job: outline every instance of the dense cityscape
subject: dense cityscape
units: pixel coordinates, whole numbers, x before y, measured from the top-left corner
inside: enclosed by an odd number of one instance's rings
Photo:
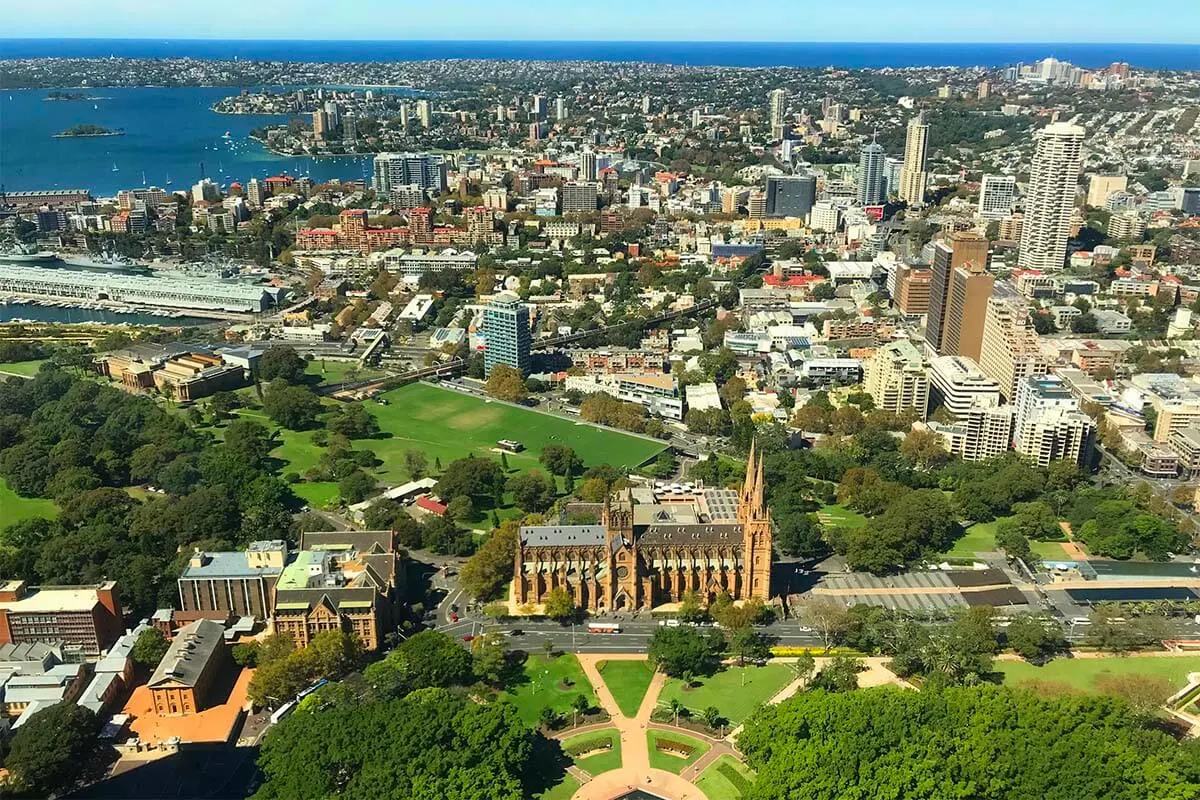
[[[4,109],[0,183],[0,791],[19,797],[353,797],[593,800],[924,798],[1200,798],[1200,73],[1054,59],[973,67],[769,68],[572,60],[493,60],[459,59],[338,63],[244,59],[55,57],[0,60]],[[139,158],[141,119],[111,120],[129,99],[177,106],[223,135],[199,137],[200,157],[166,133]]]

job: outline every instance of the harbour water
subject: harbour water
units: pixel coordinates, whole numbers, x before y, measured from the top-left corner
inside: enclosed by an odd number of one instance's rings
[[[1022,61],[1029,62],[1051,56],[1093,69],[1120,60],[1145,69],[1200,69],[1200,47],[1190,44],[1051,42],[823,42],[553,41],[395,41],[243,40],[81,39],[0,39],[0,58],[73,57],[96,58],[100,57],[231,59],[327,62],[373,62],[455,58],[640,61],[656,63],[750,67],[772,66],[869,68],[931,66],[1000,66]]]
[[[125,312],[106,309],[38,305],[34,303],[17,303],[0,300],[0,324],[21,321],[63,323],[85,323],[92,322],[116,325],[176,327],[190,327],[212,324],[214,320],[182,316],[178,317],[163,316],[141,312]]]
[[[288,119],[280,116],[230,115],[210,111],[216,101],[239,91],[231,88],[179,87],[171,88],[89,88],[86,93],[101,99],[46,102],[47,90],[0,91],[0,182],[7,191],[85,188],[96,194],[110,196],[120,189],[141,187],[144,174],[146,184],[171,189],[187,189],[204,175],[221,184],[282,173],[310,176],[316,183],[334,179],[361,179],[369,173],[370,157],[293,158],[274,155],[248,136],[254,128]],[[89,138],[52,138],[55,133],[83,123],[124,130],[124,136]]]

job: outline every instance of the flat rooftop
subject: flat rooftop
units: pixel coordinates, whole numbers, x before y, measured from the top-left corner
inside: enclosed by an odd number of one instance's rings
[[[26,613],[82,612],[89,611],[99,603],[96,588],[49,588],[32,590],[30,594],[20,600],[0,602],[0,608],[13,612]]]

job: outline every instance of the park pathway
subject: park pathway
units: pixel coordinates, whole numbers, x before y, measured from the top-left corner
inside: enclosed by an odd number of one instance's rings
[[[666,675],[656,671],[636,715],[632,718],[624,715],[600,673],[598,666],[600,662],[619,660],[646,660],[641,654],[578,654],[577,657],[585,674],[594,687],[600,706],[611,716],[611,724],[620,734],[622,750],[622,768],[602,773],[586,783],[573,795],[572,800],[611,800],[635,789],[640,788],[669,800],[704,800],[704,794],[685,778],[665,771],[651,768],[647,732],[659,695],[666,681]]]

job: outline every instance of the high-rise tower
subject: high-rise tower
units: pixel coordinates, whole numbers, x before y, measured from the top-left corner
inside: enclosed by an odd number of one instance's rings
[[[923,111],[908,122],[903,165],[901,169],[898,193],[899,197],[910,205],[918,206],[924,204],[927,179],[926,164],[929,127],[925,120]]]
[[[1082,144],[1085,133],[1084,128],[1068,123],[1053,123],[1038,133],[1025,202],[1025,209],[1018,264],[1020,269],[1058,270],[1063,268],[1081,163]]]
[[[858,171],[858,202],[862,205],[878,205],[885,201],[885,188],[884,171],[886,155],[882,146],[877,143],[873,137],[872,142],[863,146],[861,150]]]
[[[786,94],[783,89],[775,89],[768,94],[771,131],[771,140],[778,141],[783,140],[785,132],[785,108]]]

